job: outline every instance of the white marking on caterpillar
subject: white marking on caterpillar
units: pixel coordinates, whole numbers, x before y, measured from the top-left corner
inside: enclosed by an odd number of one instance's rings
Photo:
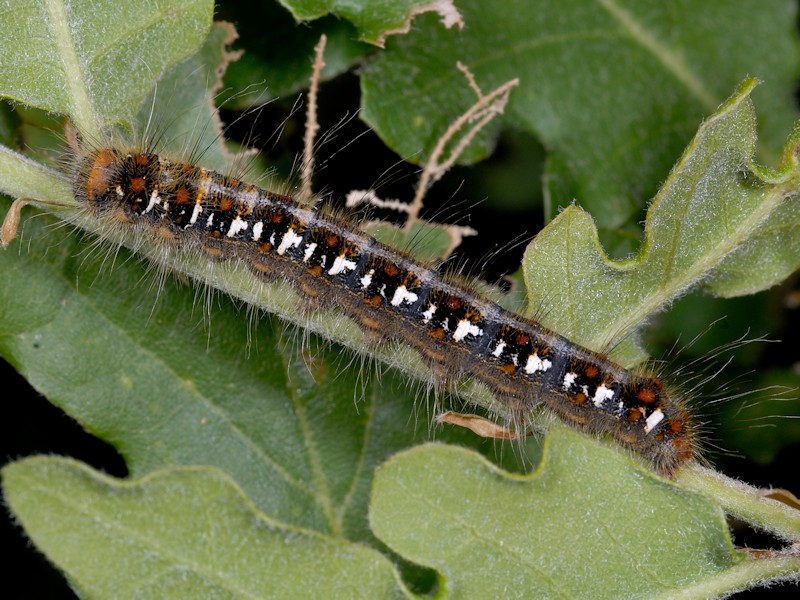
[[[201,202],[197,202],[194,206],[191,218],[190,219],[190,225],[194,225],[198,219],[203,210]]]
[[[462,341],[468,335],[472,335],[478,337],[483,335],[483,330],[479,327],[466,319],[464,319],[458,322],[456,329],[453,334],[453,339],[458,342]]]
[[[278,255],[282,255],[291,247],[298,247],[303,240],[302,236],[297,234],[291,226],[285,233],[277,250]]]
[[[663,420],[665,416],[660,408],[654,411],[646,420],[644,430],[647,434]]]
[[[355,261],[348,260],[344,254],[343,254],[336,257],[328,273],[331,276],[337,275],[345,271],[351,271],[355,270],[357,265]],[[367,276],[362,277],[362,282]],[[368,284],[363,287],[366,287],[370,284]]]
[[[401,285],[396,289],[391,302],[390,302],[392,306],[399,306],[403,303],[412,304],[418,299],[418,295],[412,292],[408,292],[405,286]]]
[[[424,323],[428,323],[430,321],[437,309],[437,306],[433,304],[430,304],[428,310],[426,310],[423,314],[423,321]]]
[[[311,258],[314,252],[318,245],[317,243],[310,243],[306,248],[304,252],[304,257],[303,261],[306,262]]]
[[[362,289],[365,289],[369,287],[372,281],[372,278],[376,270],[372,269],[359,280],[362,285]]]
[[[604,401],[612,399],[614,395],[614,391],[606,387],[605,384],[601,384],[596,390],[593,398],[593,402],[595,406],[600,407]]]
[[[565,391],[570,389],[574,383],[577,377],[577,373],[568,372],[570,373],[565,374],[563,381],[563,388]]]
[[[144,212],[145,214],[150,212],[160,201],[157,187],[152,192],[150,198],[149,203],[147,207]]]
[[[241,231],[245,231],[248,227],[248,223],[240,218],[241,217],[237,215],[235,219],[231,223],[229,230],[226,237],[233,237]]]
[[[548,370],[552,367],[552,362],[548,359],[540,359],[537,353],[532,354],[534,355],[529,356],[524,369],[527,374],[532,374],[538,371],[546,372]]]

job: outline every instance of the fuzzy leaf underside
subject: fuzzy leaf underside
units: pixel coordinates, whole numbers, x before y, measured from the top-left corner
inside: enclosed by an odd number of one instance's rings
[[[0,72],[4,96],[26,104],[69,116],[80,131],[91,139],[98,139],[102,127],[118,120],[130,120],[152,87],[168,68],[195,52],[206,37],[212,20],[213,2],[198,0],[141,4],[106,0],[99,2],[23,1],[9,0],[3,11],[3,26],[0,30],[0,45],[6,49]]]
[[[397,598],[408,597],[390,561],[374,550],[277,523],[259,512],[230,477],[211,467],[167,468],[135,481],[114,480],[70,459],[37,456],[4,467],[2,475],[5,500],[40,549],[65,570],[74,588],[86,597],[189,598],[256,598],[279,597]]]
[[[543,458],[537,471],[527,476],[510,476],[465,449],[438,445],[424,445],[396,455],[378,468],[373,486],[370,521],[375,533],[397,553],[442,572],[452,597],[471,598],[499,595],[503,597],[591,597],[595,598],[654,597],[714,578],[741,560],[730,543],[722,513],[710,502],[630,469],[622,457],[572,431],[563,430],[549,434]]]

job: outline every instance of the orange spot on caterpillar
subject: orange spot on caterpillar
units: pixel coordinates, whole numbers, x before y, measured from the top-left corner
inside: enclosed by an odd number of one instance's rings
[[[157,232],[157,236],[163,240],[171,240],[175,239],[175,235],[167,226],[161,226],[163,227],[158,227]]]
[[[365,315],[361,315],[359,321],[368,329],[374,331],[378,331],[381,325],[379,322],[372,318]]]
[[[316,288],[310,286],[303,282],[300,285],[301,291],[311,298],[317,298],[319,294]]]
[[[429,348],[424,348],[423,351],[424,355],[428,358],[430,362],[434,365],[440,366],[444,362],[446,357],[441,353]]]
[[[191,195],[188,189],[184,185],[175,192],[175,200],[178,205],[188,204],[191,199]]]
[[[136,193],[140,193],[145,190],[145,182],[144,178],[140,177],[134,177],[130,182],[129,188],[131,192]]]
[[[203,245],[202,248],[206,253],[208,255],[216,259],[220,258],[224,255],[222,251],[219,247],[212,245]]]
[[[105,149],[97,152],[92,162],[84,188],[87,200],[91,202],[96,200],[100,196],[108,191],[111,174],[109,167],[115,163],[116,159],[116,155],[113,150]]]
[[[637,436],[633,432],[629,432],[621,431],[619,434],[619,439],[624,443],[631,445],[635,444],[638,440]]]
[[[673,418],[668,421],[664,426],[665,430],[672,435],[676,434],[681,433],[686,430],[686,424],[684,420],[679,418]]]
[[[226,212],[232,209],[234,205],[234,200],[229,197],[223,197],[219,203],[219,211]]]
[[[448,296],[445,301],[445,305],[447,309],[452,311],[459,310],[463,306],[463,302],[459,298],[452,296]]]
[[[482,317],[482,314],[477,309],[471,308],[465,313],[465,318],[473,322],[479,321]]]
[[[565,414],[566,418],[574,423],[582,426],[586,425],[587,421],[586,417],[580,414],[572,412],[566,412]]]
[[[680,463],[684,462],[694,457],[695,449],[693,440],[689,437],[681,437],[671,441],[672,446],[676,451],[676,464],[669,466],[670,470],[666,473],[671,475]]]
[[[649,387],[642,387],[637,393],[637,399],[641,402],[645,404],[650,404],[656,401],[657,396],[656,392],[653,388]]]
[[[644,407],[635,407],[631,409],[627,417],[629,422],[636,422],[642,419],[645,411]]]
[[[574,404],[578,406],[582,406],[586,404],[587,398],[586,394],[580,392],[568,397],[569,400]]]
[[[505,385],[502,382],[498,384],[497,389],[499,393],[506,396],[506,401],[512,402],[514,395],[518,391],[512,386]]]
[[[364,301],[367,305],[378,307],[383,301],[383,297],[379,294],[374,294],[365,298]]]
[[[443,327],[437,327],[428,331],[428,335],[432,338],[439,340],[443,340],[446,336],[446,332]]]
[[[253,270],[261,274],[265,274],[270,272],[271,268],[267,265],[259,261],[250,261],[250,265]]]
[[[511,362],[500,365],[497,365],[497,368],[506,375],[511,376],[516,373],[518,367],[514,363]]]

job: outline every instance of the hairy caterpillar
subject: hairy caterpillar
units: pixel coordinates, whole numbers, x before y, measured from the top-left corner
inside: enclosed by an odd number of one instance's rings
[[[334,306],[364,329],[371,345],[400,341],[420,353],[443,385],[469,375],[489,388],[522,428],[528,413],[541,403],[569,423],[593,433],[604,433],[648,459],[659,472],[668,476],[695,453],[687,410],[671,398],[660,379],[639,376],[541,326],[537,322],[514,315],[467,289],[444,281],[437,273],[322,212],[291,199],[193,165],[174,162],[146,150],[130,151],[102,147],[81,158],[73,183],[75,196],[100,221],[131,230],[151,243],[163,245],[166,253],[202,250],[210,260],[232,260],[248,268],[255,278],[290,281],[302,299],[301,311]]]
[[[211,213],[217,211],[217,218],[230,217],[226,223],[227,227],[219,230],[218,246],[215,250],[212,243],[205,242],[209,227],[203,232],[186,230],[182,232],[178,226],[178,232],[172,240],[170,240],[170,226],[174,224],[172,220],[174,216],[171,210],[179,199],[176,192],[170,196],[172,200],[167,205],[163,204],[169,194],[165,193],[160,193],[161,198],[159,204],[151,209],[149,215],[156,211],[161,211],[165,216],[160,223],[144,223],[140,221],[138,225],[133,224],[134,217],[125,217],[126,208],[119,205],[107,213],[103,219],[94,217],[94,221],[106,223],[103,227],[125,233],[130,238],[136,238],[141,240],[141,246],[148,246],[156,249],[156,253],[168,253],[179,262],[182,250],[191,249],[192,255],[198,257],[210,265],[219,263],[219,259],[221,258],[225,264],[233,264],[241,275],[257,281],[266,280],[266,276],[253,277],[252,271],[256,270],[252,261],[254,254],[246,249],[241,247],[246,240],[247,233],[254,234],[254,228],[257,222],[240,216],[240,222],[235,226],[239,229],[229,240],[228,236],[237,216],[220,212],[222,198],[217,199],[214,203],[205,204]],[[521,346],[521,337],[513,340],[518,345],[510,350],[511,345],[504,339],[500,339],[507,345],[499,351],[500,356],[493,356],[498,349],[500,343],[492,344],[497,341],[497,336],[493,340],[489,340],[482,356],[477,354],[477,359],[473,360],[477,351],[476,347],[471,347],[461,353],[460,358],[456,357],[449,362],[439,360],[435,357],[428,356],[429,363],[437,374],[438,383],[446,382],[459,373],[444,372],[443,365],[453,364],[461,369],[470,364],[487,365],[492,367],[492,361],[499,363],[500,359],[505,359],[513,365],[515,359],[518,364],[514,365],[519,373],[519,364],[523,363],[525,368],[529,368],[533,371],[532,375],[543,375],[552,372],[553,365],[546,371],[536,369],[536,359],[541,360],[541,367],[545,366],[544,360],[551,360],[547,358],[542,358],[537,350],[534,356],[527,347]],[[308,274],[295,269],[308,268],[311,261],[322,261],[323,256],[316,254],[318,247],[312,251],[308,261],[302,261],[305,257],[305,251],[309,251],[310,245],[308,236],[312,233],[307,227],[302,236],[295,230],[295,235],[302,237],[302,241],[298,242],[297,248],[291,244],[296,240],[296,236],[289,236],[289,246],[284,250],[284,254],[295,252],[295,255],[288,256],[282,268],[283,279],[292,280],[292,273],[298,273],[293,281],[306,283],[312,281],[319,282],[321,278],[325,278],[326,272],[322,273],[312,280]],[[466,314],[454,317],[452,313],[444,323],[449,327],[444,331],[450,332],[450,338],[440,342],[448,345],[450,349],[466,346],[468,342],[474,341],[471,332],[473,326],[483,330],[483,335],[478,337],[486,336],[489,327],[481,327],[480,322],[475,322],[466,318]],[[388,304],[393,313],[387,312],[382,322],[391,324],[399,329],[400,325],[414,322],[411,314],[399,314],[402,309],[411,310],[410,306],[406,307],[402,302],[403,297],[409,298],[405,294],[417,293],[420,298],[423,293],[430,294],[434,289],[428,289],[423,291],[421,287],[419,292],[409,291],[408,286],[399,298],[401,302],[399,306],[393,306],[391,302],[395,300],[399,286],[394,287],[394,293],[389,290],[388,286],[383,289],[382,300],[383,305]],[[97,159],[105,147],[101,146],[94,149],[87,149],[83,155],[87,160],[89,164],[84,164],[83,168],[78,170],[78,177],[83,185],[83,190],[87,188],[93,166],[97,166]],[[112,149],[121,155],[104,167],[101,165],[99,170],[100,174],[110,171],[114,165],[121,161],[129,154],[133,157],[148,153],[140,149],[132,148],[123,144],[118,144]],[[331,293],[331,286],[327,283],[321,287],[325,291],[321,293],[317,291],[317,299],[312,298],[310,292],[316,291],[312,286],[307,290],[301,289],[300,296],[303,300],[302,305],[325,306],[326,302],[319,297]],[[598,396],[601,387],[594,383],[584,383],[587,392],[592,392],[590,397],[586,394],[587,398],[582,400],[588,400],[593,404],[599,400],[599,406],[595,407],[599,409],[604,408],[605,394],[609,387]],[[362,318],[365,313],[365,308],[360,311],[355,310],[351,313],[356,316],[356,322],[361,325],[360,329],[367,332],[367,337],[373,336],[372,345],[378,341],[385,341],[388,336],[384,336],[383,332],[371,333],[369,328]],[[428,332],[421,328],[414,340],[424,340],[416,349],[412,341],[402,338],[406,347],[412,348],[415,353],[421,349],[423,353],[435,347],[434,342],[429,340],[422,335]],[[313,230],[318,232],[320,227],[324,227],[328,224],[338,225],[342,227],[341,236],[343,240],[347,234],[353,232],[353,228],[347,223],[342,223],[323,215],[320,220],[314,221],[318,227]],[[157,152],[158,168],[153,167],[151,171],[155,173],[168,174],[175,181],[174,177],[168,173],[169,169],[166,165],[169,159]],[[211,186],[219,186],[232,185],[225,177],[206,173],[207,183]],[[372,250],[374,249],[366,239],[361,236],[350,240],[355,245],[357,251]],[[400,257],[394,266],[403,269],[408,273],[414,271],[412,263],[403,262],[404,256],[393,254]],[[522,420],[519,413],[528,407],[523,406],[521,410],[515,410],[519,406],[513,401],[518,398],[511,393],[508,403],[512,407],[512,412],[516,412],[518,421]],[[357,286],[352,285],[348,287],[341,285],[335,288],[340,295],[335,298],[343,298],[346,290],[348,294],[354,290],[359,291]],[[276,235],[276,240],[278,248],[287,238],[288,230],[272,230]],[[305,207],[301,205],[289,202],[283,202],[292,209],[289,214],[290,217],[296,216],[297,212]],[[340,255],[327,254],[324,267],[331,266],[327,273],[334,268],[332,264]],[[470,303],[478,297],[466,290],[469,295],[457,297]],[[189,236],[179,239],[179,233],[193,234],[199,232],[198,238],[190,240]],[[590,418],[597,422],[602,416],[599,411],[591,414]],[[521,330],[523,334],[530,332],[530,324],[523,323]],[[463,337],[458,341],[454,340],[459,327],[461,325]],[[553,347],[557,346],[555,337],[544,336],[545,341],[553,342]],[[574,356],[576,349],[572,347],[564,349],[564,356],[571,352]],[[216,249],[227,257],[215,258],[213,254]],[[201,175],[195,173],[192,180],[196,183],[202,179]],[[644,429],[647,425],[647,420],[640,418],[639,425]],[[583,374],[589,375],[588,369],[595,365],[589,364],[583,368]],[[139,236],[131,236],[131,226],[138,230]],[[147,202],[145,208],[150,205],[152,193],[145,198]],[[190,220],[194,213],[194,209],[184,217]],[[229,197],[238,201],[242,199],[231,193]],[[381,344],[370,346],[370,352],[377,349]],[[120,217],[130,219],[129,223],[120,222]],[[603,358],[590,355],[591,360],[603,360]],[[353,279],[350,283],[356,283],[358,277],[351,273]],[[177,169],[180,163],[172,163],[172,167]],[[98,214],[104,212],[99,207],[95,207]],[[83,212],[88,216],[92,215],[92,210]],[[296,254],[300,248],[304,249],[302,255]],[[658,418],[658,414],[654,409],[650,415],[657,414],[654,420]],[[113,198],[117,191],[113,188],[111,197]],[[634,439],[632,444],[643,446]],[[241,224],[245,224],[249,227],[245,231]],[[358,274],[363,278],[366,274],[362,271]],[[319,267],[321,263],[317,262],[312,267]],[[398,330],[396,335],[402,335],[403,331]],[[577,394],[584,393],[582,386]],[[607,363],[602,362],[600,366],[607,367]],[[530,383],[524,387],[535,388]],[[332,277],[344,276],[343,272]],[[515,322],[511,324],[516,327],[520,324]],[[481,312],[481,316],[486,316],[487,312]],[[521,376],[532,374],[523,372]],[[269,415],[265,414],[263,418],[268,419]],[[139,186],[139,182],[135,182],[134,186]],[[279,203],[280,199],[272,198]],[[558,400],[554,396],[553,403]],[[389,333],[395,333],[394,328]],[[314,220],[310,219],[305,225]],[[444,329],[444,325],[441,325],[440,329]],[[693,442],[691,436],[688,441]],[[265,228],[262,227],[262,235]],[[565,380],[562,379],[562,387]],[[443,291],[440,286],[438,290]],[[466,320],[467,324],[462,325]],[[270,264],[275,264],[273,260]],[[479,309],[484,308],[479,305]],[[498,317],[496,313],[493,317]],[[436,316],[435,312],[432,317]],[[576,399],[580,399],[579,395]]]
[[[148,250],[150,258],[167,266],[184,256],[204,256],[213,263],[224,260],[247,268],[257,281],[286,281],[298,291],[300,314],[334,306],[362,328],[371,348],[398,341],[418,352],[435,376],[435,385],[445,387],[465,377],[478,381],[491,391],[519,429],[524,429],[530,411],[542,403],[569,424],[592,433],[605,433],[649,460],[657,471],[667,476],[696,453],[687,409],[672,399],[661,379],[636,374],[530,320],[507,311],[465,287],[444,281],[438,273],[316,208],[189,163],[172,161],[149,150],[118,147],[96,148],[78,155],[72,177],[73,193],[96,230],[136,240],[133,246]]]

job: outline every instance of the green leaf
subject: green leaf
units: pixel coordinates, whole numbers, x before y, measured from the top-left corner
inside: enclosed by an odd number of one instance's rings
[[[576,207],[566,208],[527,248],[523,268],[529,292],[545,294],[540,300],[533,296],[533,308],[543,301],[548,308],[544,321],[567,337],[596,350],[612,347],[633,332],[641,323],[699,281],[713,278],[721,264],[728,282],[759,290],[777,283],[786,275],[788,261],[791,271],[800,266],[800,253],[790,259],[780,250],[773,256],[745,252],[750,247],[764,248],[763,231],[782,218],[782,231],[773,231],[772,247],[780,248],[785,238],[790,248],[798,242],[792,232],[800,225],[797,198],[786,198],[795,180],[770,184],[742,171],[752,158],[756,144],[755,117],[749,95],[756,82],[750,79],[702,126],[650,206],[645,224],[645,242],[639,255],[626,261],[611,262],[601,249],[592,217]],[[734,274],[729,267],[732,260],[741,264],[749,256],[748,268]]]
[[[712,278],[705,287],[713,294],[722,297],[732,297],[755,293],[768,288],[785,279],[800,267],[800,204],[795,191],[791,191],[791,196],[781,203],[770,215],[714,272]]]
[[[213,2],[206,0],[151,3],[143,6],[138,3],[106,1],[80,1],[76,2],[12,0],[5,5],[0,33],[0,46],[14,52],[6,52],[0,71],[0,82],[4,95],[26,104],[69,115],[80,131],[92,139],[98,139],[101,127],[117,120],[131,119],[130,105],[138,107],[156,82],[166,70],[198,49],[208,33],[213,13]]]
[[[574,432],[562,431],[548,435],[542,463],[531,476],[512,477],[465,450],[428,444],[397,455],[377,469],[369,518],[375,533],[395,551],[446,574],[446,587],[458,598],[488,597],[498,588],[505,597],[630,597],[663,593],[715,575],[742,559],[734,552],[721,511],[711,503],[628,467],[624,458]],[[516,575],[499,583],[496,574],[497,566]],[[631,562],[646,566],[645,571],[631,577]],[[612,560],[616,554],[628,557],[623,561]]]
[[[550,152],[546,179],[550,218],[575,199],[595,217],[604,240],[613,242],[617,255],[635,250],[638,232],[631,227],[703,117],[711,113],[743,78],[756,75],[767,82],[757,99],[762,121],[763,156],[772,157],[797,115],[793,92],[799,67],[794,2],[671,2],[579,1],[507,2],[501,6],[478,0],[459,2],[466,26],[462,32],[441,29],[433,18],[419,19],[410,35],[390,40],[386,51],[368,66],[362,79],[363,117],[396,152],[424,163],[433,141],[448,124],[476,100],[455,66],[458,60],[470,68],[484,92],[518,76],[522,83],[511,95],[504,122],[534,134]],[[470,161],[487,155],[496,135],[487,130],[462,158]]]
[[[444,25],[449,28],[461,22],[457,7],[451,1],[431,2],[427,0],[372,1],[358,0],[354,2],[350,0],[281,0],[281,4],[291,11],[297,21],[316,19],[330,13],[348,20],[359,30],[361,39],[379,46],[383,46],[387,36],[407,32],[410,28],[411,20],[420,13],[434,12]]]
[[[261,514],[228,476],[216,469],[207,467],[169,468],[132,482],[112,479],[69,459],[40,457],[6,465],[2,472],[5,500],[19,522],[30,532],[35,543],[50,559],[66,568],[73,586],[86,597],[189,598],[343,597],[360,598],[408,597],[390,561],[377,552],[360,545],[332,540],[309,531],[286,526]]]
[[[444,225],[419,221],[413,223],[409,231],[403,229],[384,222],[368,223],[364,230],[379,241],[392,247],[408,251],[419,260],[432,264],[447,258],[451,253],[452,247],[456,241],[455,234]]]
[[[722,512],[711,502],[631,467],[626,458],[573,431],[561,430],[549,434],[542,462],[531,476],[510,476],[468,450],[440,445],[422,445],[396,455],[377,469],[369,518],[375,533],[395,551],[444,574],[450,598],[506,597],[566,597],[617,598],[646,597],[713,597],[739,588],[759,570],[762,577],[784,575],[800,567],[800,558],[744,562],[744,553],[734,551]]]

